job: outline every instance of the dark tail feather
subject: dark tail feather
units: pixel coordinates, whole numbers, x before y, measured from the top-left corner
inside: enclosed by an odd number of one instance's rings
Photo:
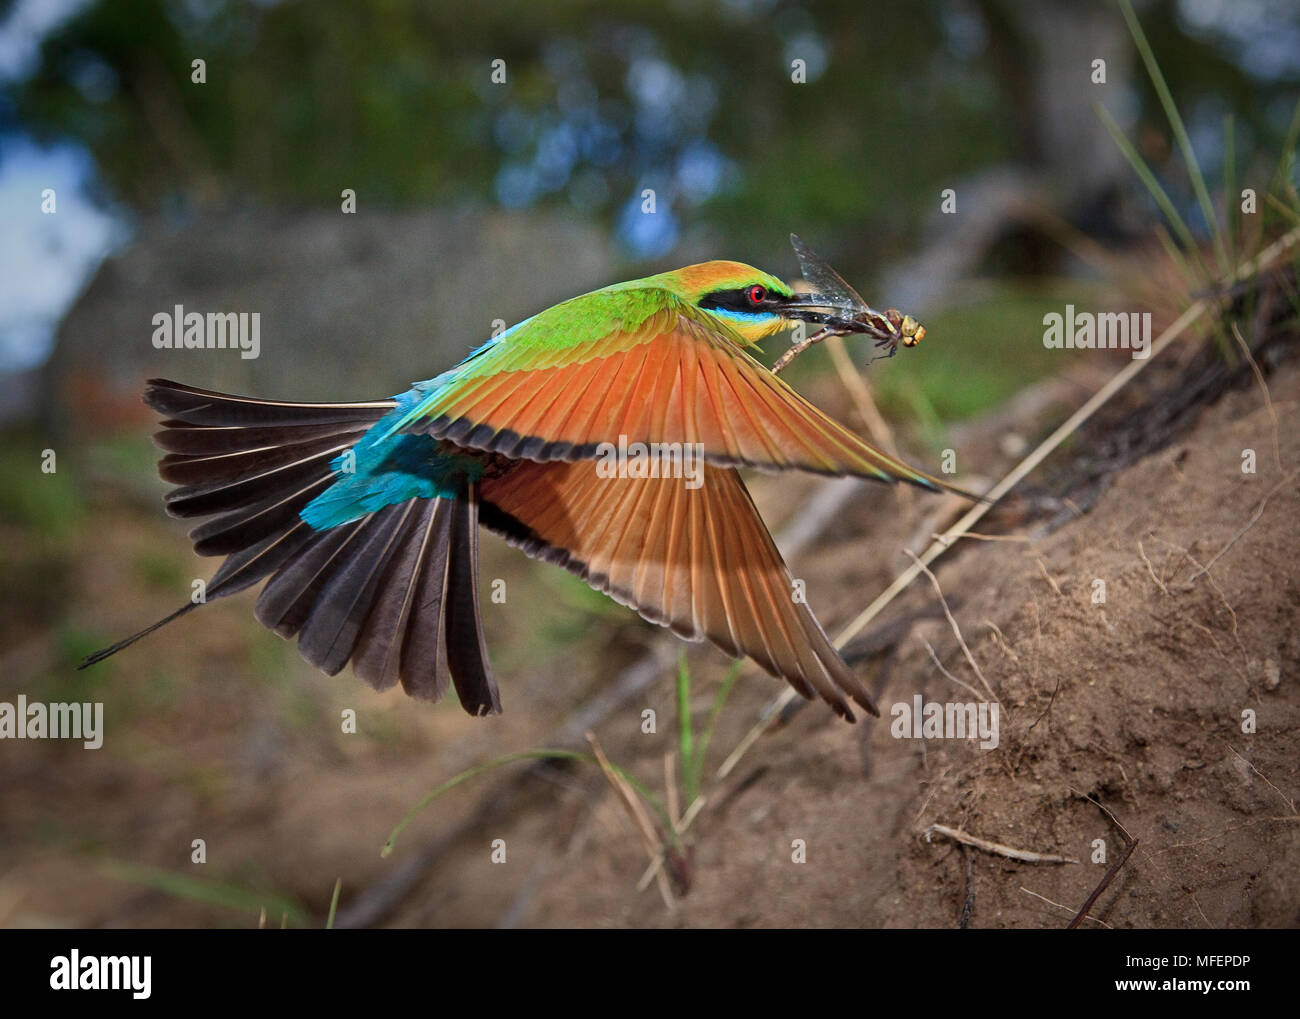
[[[451,673],[462,706],[473,715],[502,712],[499,695],[489,662],[481,624],[477,574],[479,497],[476,484],[471,484],[466,497],[458,501],[452,523],[447,589],[447,651]]]
[[[304,658],[328,674],[338,674],[351,657],[361,630],[369,616],[388,565],[397,545],[403,540],[409,518],[414,511],[415,500],[402,504],[389,506],[371,515],[348,546],[346,555],[335,556],[337,565],[311,608],[299,635],[299,649]]]
[[[331,675],[339,672],[350,659],[357,675],[378,690],[400,683],[408,694],[422,700],[438,700],[453,683],[463,707],[472,714],[500,713],[501,707],[482,632],[477,591],[476,493],[454,499],[420,499],[382,509],[357,522],[321,534],[304,553],[285,565],[268,583],[257,604],[257,618],[287,638],[297,633],[302,657]]]
[[[159,464],[161,477],[178,485],[164,500],[169,513],[179,517],[214,516],[190,533],[199,555],[233,555],[292,529],[302,508],[329,484],[333,476],[331,461],[358,441],[370,427],[396,405],[393,401],[340,404],[311,404],[263,401],[202,390],[163,380],[149,380],[144,396],[145,403],[167,417],[154,442],[168,454]]]
[[[335,559],[357,533],[365,520],[346,523],[313,537],[308,547],[299,555],[286,562],[275,574],[260,594],[255,609],[255,615],[259,622],[286,638],[297,634],[305,622],[317,597],[336,564]]]
[[[170,614],[132,635],[89,655],[76,667],[79,671],[99,662],[126,648],[142,638],[196,608],[202,602],[190,602]]]
[[[436,648],[444,617],[441,600],[451,537],[452,504],[444,500],[423,500],[410,522],[404,542],[392,557],[375,604],[358,637],[353,656],[353,671],[376,689],[388,689],[400,680],[407,693],[422,700],[435,700],[445,693],[449,675],[445,649],[440,659]],[[429,628],[434,633],[432,654],[422,656],[418,633],[421,627]],[[433,604],[420,601],[421,587],[433,595]]]
[[[270,575],[305,549],[318,535],[297,517],[302,507],[330,482],[332,459],[356,441],[395,404],[391,401],[350,404],[300,404],[254,400],[196,389],[164,380],[149,380],[144,396],[146,404],[168,417],[154,441],[169,454],[159,463],[163,479],[182,483],[165,498],[169,513],[183,517],[222,514],[190,532],[199,554],[228,556],[206,588],[206,600],[239,592]],[[192,602],[141,631],[87,657],[78,668],[95,664],[202,604]]]
[[[448,585],[454,505],[439,500],[434,503],[434,519],[429,523],[430,531],[420,552],[420,564],[411,581],[411,597],[405,641],[400,653],[400,678],[405,692],[418,699],[437,700],[445,693],[450,681],[446,625],[446,594]]]
[[[164,416],[192,426],[245,428],[252,425],[289,426],[317,426],[330,423],[353,424],[363,420],[373,423],[394,408],[396,401],[388,400],[354,403],[306,403],[264,400],[198,389],[168,380],[152,379],[147,382],[143,401]]]
[[[331,438],[317,445],[279,447],[265,452],[205,458],[186,458],[185,473],[202,481],[192,482],[173,473],[163,472],[166,480],[182,485],[168,494],[164,502],[168,512],[175,517],[205,516],[234,507],[241,507],[260,500],[271,487],[289,488],[319,478],[333,460],[357,440],[354,432],[341,441]],[[233,466],[225,461],[238,460]]]
[[[191,532],[197,553],[228,556],[207,587],[208,598],[232,594],[270,576],[256,604],[256,618],[285,638],[297,635],[303,658],[332,675],[351,660],[357,674],[378,689],[398,683],[414,698],[437,700],[453,682],[464,708],[474,715],[502,710],[482,634],[477,587],[478,495],[474,485],[459,499],[414,499],[324,531],[315,531],[300,519],[301,509],[332,481],[332,461],[395,405],[390,401],[353,404],[298,404],[255,401],[154,380],[146,391],[145,402],[168,417],[155,441],[167,454],[159,465],[164,478],[180,485],[166,497],[167,510],[177,517],[212,517]],[[99,661],[197,606],[191,603],[145,630],[87,658],[81,668]]]

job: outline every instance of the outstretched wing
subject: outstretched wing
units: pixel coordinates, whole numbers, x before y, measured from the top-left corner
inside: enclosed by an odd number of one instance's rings
[[[750,656],[771,674],[787,679],[804,697],[820,696],[840,714],[852,721],[849,699],[876,715],[870,695],[841,659],[805,602],[796,599],[791,576],[735,469],[704,467],[701,486],[692,489],[684,479],[602,477],[593,461],[542,463],[522,460],[505,475],[481,481],[481,523],[532,556],[561,565],[622,604],[692,640],[708,639],[732,656]]]
[[[798,469],[829,475],[853,475],[886,482],[901,480],[934,490],[953,487],[879,450],[824,414],[743,350],[739,337],[718,321],[664,289],[601,291],[557,305],[511,331],[429,386],[429,395],[396,423],[395,430],[424,433],[478,449],[536,461],[574,461],[594,457],[598,444],[620,442],[698,443],[707,462],[717,466],[746,466],[766,470]]]

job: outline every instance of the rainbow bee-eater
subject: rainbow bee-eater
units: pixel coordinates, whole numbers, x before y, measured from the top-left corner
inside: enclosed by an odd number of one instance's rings
[[[294,403],[220,394],[157,379],[148,383],[143,400],[162,416],[160,475],[175,486],[165,504],[174,517],[212,517],[190,532],[197,554],[226,558],[205,589],[209,600],[267,581],[256,602],[256,618],[285,638],[297,636],[302,657],[331,675],[351,661],[354,672],[378,690],[398,684],[412,697],[435,701],[453,684],[463,707],[474,715],[502,710],[483,638],[477,582],[477,531],[480,524],[531,556],[562,566],[594,588],[689,640],[708,639],[732,656],[747,656],[809,698],[817,695],[851,721],[850,701],[876,715],[871,696],[842,660],[796,587],[738,472],[740,467],[908,482],[932,490],[952,487],[880,451],[816,408],[748,353],[759,340],[800,321],[822,322],[829,302],[816,293],[796,293],[778,278],[736,261],[712,261],[608,287],[559,303],[499,334],[450,370],[391,399],[352,403]],[[640,443],[667,453],[698,450],[702,463],[697,479],[667,470],[603,471],[604,451]],[[151,627],[88,658],[83,666],[102,659],[197,606],[192,602]]]

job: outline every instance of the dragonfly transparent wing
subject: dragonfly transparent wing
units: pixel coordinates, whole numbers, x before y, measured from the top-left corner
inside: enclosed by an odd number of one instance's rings
[[[790,239],[800,264],[804,280],[819,294],[828,299],[827,307],[854,312],[874,312],[854,289],[846,281],[795,234],[791,234]]]

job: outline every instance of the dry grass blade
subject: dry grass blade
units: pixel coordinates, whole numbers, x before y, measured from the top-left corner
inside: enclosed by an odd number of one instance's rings
[[[1283,471],[1280,448],[1279,419],[1271,400],[1271,396],[1262,372],[1249,347],[1242,336],[1237,324],[1233,323],[1231,329],[1232,333],[1249,364],[1262,392],[1266,409],[1272,423],[1275,460],[1279,472]]]
[[[1288,807],[1293,815],[1297,813],[1295,801],[1287,796],[1250,761],[1229,744],[1225,744],[1229,750],[1239,759],[1249,766],[1251,770],[1271,788]]]
[[[939,599],[946,618],[961,648],[966,659],[992,701],[1000,705],[1000,702],[992,690],[966,643],[958,625],[949,608],[936,577],[923,563],[920,567],[930,581]],[[909,550],[905,550],[909,556],[919,563],[919,559]]]
[[[639,799],[625,781],[611,765],[594,733],[588,731],[587,738],[599,766],[620,799],[639,832],[652,863],[656,864],[654,875],[660,892],[666,906],[671,910],[676,909],[676,902],[661,864],[664,857],[664,848]]]
[[[853,363],[843,340],[840,336],[831,336],[825,342],[825,348],[841,382],[853,401],[855,408],[866,426],[869,437],[891,455],[897,455],[892,430],[877,408],[869,387]]]
[[[925,647],[932,661],[942,674],[951,681],[962,687],[978,698],[981,695],[971,686],[958,678],[945,668],[938,658],[931,644],[922,637],[917,637]]]
[[[1143,541],[1139,540],[1137,544],[1140,557],[1145,565],[1148,573],[1153,581],[1159,588],[1166,597],[1172,596],[1169,589],[1161,578],[1156,575],[1153,565],[1145,552]]]
[[[1065,912],[1073,914],[1076,911],[1072,908],[1056,902],[1036,892],[1021,886],[1019,890]],[[1090,916],[1086,918],[1099,925],[1108,929],[1114,929],[1111,925],[1097,918]]]
[[[1224,547],[1203,566],[1189,578],[1189,582],[1194,581],[1202,575],[1207,574],[1217,561],[1232,548],[1235,543],[1256,524],[1262,515],[1270,499],[1282,488],[1300,474],[1300,469],[1296,469],[1282,479],[1264,496],[1248,522],[1230,539]]]
[[[933,824],[926,827],[921,833],[928,843],[934,834],[943,835],[958,842],[993,854],[1027,863],[1078,864],[1078,860],[1058,855],[1039,853],[1035,851],[1019,849],[973,836],[959,829],[955,829],[941,824]]]
[[[964,538],[974,540],[993,542],[1031,543],[1036,539],[1022,535],[994,535],[968,531],[960,534],[947,534],[931,533],[932,541],[949,544],[958,539]]]

